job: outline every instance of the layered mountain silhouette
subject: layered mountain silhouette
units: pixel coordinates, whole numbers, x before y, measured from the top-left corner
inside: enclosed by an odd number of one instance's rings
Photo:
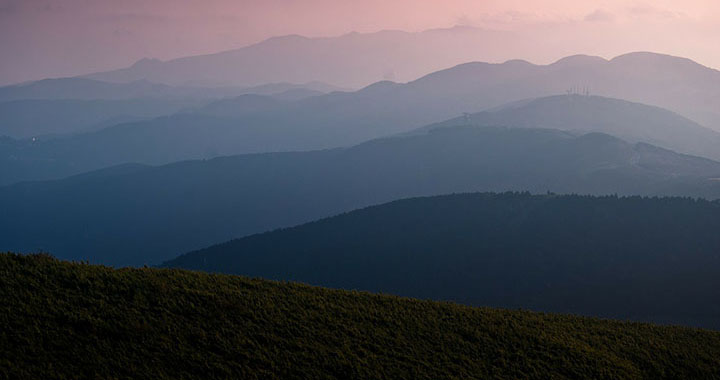
[[[250,234],[298,224],[361,207],[407,197],[476,191],[518,191],[599,194],[681,195],[720,198],[720,162],[679,154],[644,143],[632,144],[606,134],[592,133],[580,136],[559,130],[486,127],[447,127],[420,134],[379,139],[348,148],[308,152],[256,154],[177,163],[158,167],[125,165],[55,181],[24,183],[0,188],[0,211],[4,216],[0,222],[0,245],[10,250],[27,252],[46,250],[64,259],[85,259],[95,262],[117,265],[157,264],[184,252]]]
[[[468,194],[404,200],[365,209],[287,229],[251,236],[187,254],[165,264],[167,266],[302,282],[323,286],[365,290],[472,304],[517,308],[720,328],[720,306],[707,300],[720,298],[720,234],[720,203],[676,198],[537,196],[519,194]]]
[[[0,184],[8,184],[20,181],[58,178],[123,163],[165,164],[175,161],[237,154],[279,151],[303,151],[351,145],[382,136],[405,132],[425,121],[434,121],[459,108],[431,86],[424,89],[409,89],[416,84],[403,85],[380,83],[354,93],[340,92],[298,100],[256,95],[248,95],[222,100],[166,117],[121,124],[95,132],[59,139],[5,143],[3,162],[6,168],[0,179]],[[680,152],[720,159],[720,134],[671,112],[654,107],[594,96],[562,95],[528,102],[514,103],[501,109],[451,120],[439,125],[460,125],[467,124],[557,128],[582,132],[598,131],[623,137],[632,142],[643,141]],[[468,98],[458,94],[457,100]]]

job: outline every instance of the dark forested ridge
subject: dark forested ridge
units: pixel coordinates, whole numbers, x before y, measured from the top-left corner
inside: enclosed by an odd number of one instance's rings
[[[465,194],[403,200],[364,209],[292,228],[246,237],[187,254],[165,264],[167,266],[305,282],[316,285],[373,291],[440,300],[451,300],[474,305],[495,306],[701,326],[720,330],[720,203],[686,198],[663,198],[532,195],[525,193]]]
[[[439,128],[426,134],[379,139],[350,148],[310,152],[258,154],[177,163],[159,167],[121,166],[56,181],[25,183],[0,188],[0,248],[24,252],[46,250],[63,259],[79,259],[114,265],[158,264],[179,254],[250,234],[298,224],[358,208],[408,197],[479,191],[518,191],[596,194],[684,195],[720,199],[720,162],[682,155],[646,144],[631,144],[610,136],[596,133],[579,136],[555,130],[475,127]]]
[[[490,378],[555,379],[711,379],[720,377],[720,332],[622,322],[572,316],[468,307],[459,305],[328,289],[233,276],[148,268],[115,270],[111,268],[58,261],[45,255],[0,254],[0,378],[17,379],[132,378],[145,379],[231,378],[236,379],[485,379]]]

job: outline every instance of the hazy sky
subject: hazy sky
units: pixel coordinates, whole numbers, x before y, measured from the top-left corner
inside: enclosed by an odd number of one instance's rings
[[[615,0],[600,1],[568,0],[320,0],[0,0],[0,84],[41,78],[73,75],[127,66],[144,57],[167,59],[237,48],[275,35],[296,34],[311,36],[332,36],[354,31],[369,32],[387,29],[414,31],[462,24],[527,33],[546,41],[554,56],[582,53],[609,57],[634,50],[654,51],[684,56],[709,66],[720,68],[720,0],[657,0],[649,1]],[[547,58],[525,56],[520,58],[539,63]]]

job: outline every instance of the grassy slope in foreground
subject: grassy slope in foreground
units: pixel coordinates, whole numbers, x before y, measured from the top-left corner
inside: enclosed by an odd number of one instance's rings
[[[720,333],[693,329],[601,320],[589,318],[471,307],[358,292],[343,291],[239,277],[159,269],[117,269],[58,261],[47,256],[0,254],[0,378],[209,378],[415,379],[476,378],[649,378],[718,378],[720,374]]]

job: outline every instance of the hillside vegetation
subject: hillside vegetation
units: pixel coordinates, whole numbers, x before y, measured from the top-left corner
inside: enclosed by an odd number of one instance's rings
[[[707,379],[720,377],[720,333],[684,328],[599,320],[580,317],[467,307],[453,304],[327,289],[232,276],[157,269],[119,269],[58,261],[46,255],[1,254],[0,265],[0,378],[27,379],[120,378],[179,379],[193,378],[284,379],[551,379],[634,379]]]
[[[518,308],[655,322],[673,323],[720,329],[720,203],[686,198],[599,197],[585,196],[533,195],[527,193],[504,193],[500,194],[463,194],[401,200],[348,213],[295,227],[246,237],[187,254],[169,262],[168,266],[295,281],[336,288],[357,289],[439,300],[451,300],[473,305]]]

